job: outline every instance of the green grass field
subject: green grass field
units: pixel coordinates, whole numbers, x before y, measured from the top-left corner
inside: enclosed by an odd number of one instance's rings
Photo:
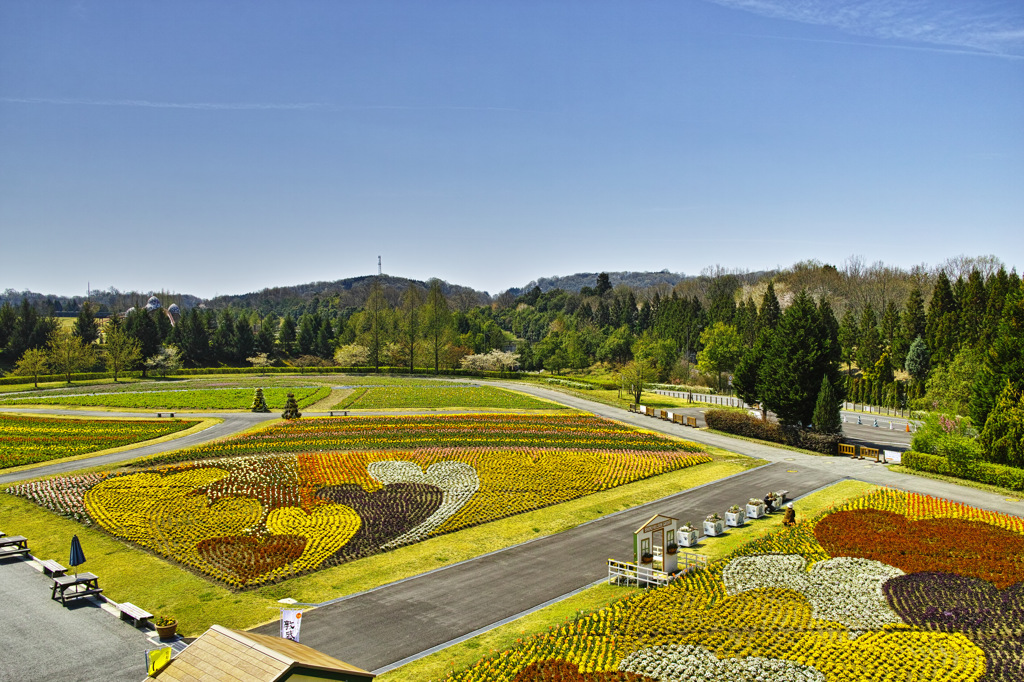
[[[527,395],[489,386],[477,386],[444,382],[361,386],[354,389],[351,394],[330,409],[392,409],[489,408],[524,410],[545,409],[566,409],[562,405],[538,399]]]
[[[134,384],[134,391],[129,390],[107,391],[91,394],[80,393],[55,395],[51,394],[7,398],[0,403],[12,405],[52,405],[86,407],[101,407],[135,409],[199,410],[211,409],[242,410],[249,408],[253,402],[254,388],[202,388],[192,389],[176,386],[170,390],[154,391],[142,391],[139,384]],[[330,394],[330,388],[321,386],[290,387],[276,387],[266,388],[263,394],[270,409],[283,409],[287,393],[292,392],[301,408],[316,402]]]

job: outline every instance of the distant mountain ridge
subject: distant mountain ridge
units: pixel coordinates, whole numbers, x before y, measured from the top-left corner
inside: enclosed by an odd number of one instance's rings
[[[624,284],[632,288],[642,290],[661,284],[673,287],[681,281],[690,277],[664,269],[658,272],[644,271],[632,271],[606,272],[613,287],[619,284]],[[595,287],[599,272],[587,272],[564,276],[541,277],[520,288],[509,289],[510,294],[519,295],[529,291],[536,286],[544,292],[554,289],[560,289],[571,292],[578,292],[584,287]]]

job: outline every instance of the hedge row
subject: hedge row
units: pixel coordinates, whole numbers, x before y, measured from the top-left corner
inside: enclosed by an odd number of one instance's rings
[[[965,467],[960,466],[950,463],[946,457],[913,451],[907,451],[902,454],[902,464],[911,469],[969,480],[1019,491],[1024,491],[1024,469],[998,464],[986,462],[975,462]]]
[[[842,438],[840,434],[825,434],[793,428],[784,427],[775,422],[762,420],[747,413],[730,410],[713,409],[705,412],[705,420],[709,428],[740,436],[798,447],[829,455],[837,455],[838,445]]]
[[[178,369],[167,376],[192,376],[238,374],[332,374],[336,373],[349,374],[410,374],[407,367],[382,367],[378,369],[371,367],[332,367],[312,366],[306,367],[226,367]],[[501,372],[450,369],[441,371],[439,375],[450,376],[505,378],[521,378],[523,374],[516,372]],[[109,372],[96,372],[92,373],[76,373],[71,375],[72,381],[89,381],[112,378],[113,374]],[[0,385],[32,383],[34,378],[25,376],[8,376],[0,378]],[[64,381],[66,377],[61,375],[39,375],[38,382]],[[138,378],[142,376],[142,371],[119,371],[119,378]],[[415,375],[430,375],[435,374],[431,368],[417,368]]]

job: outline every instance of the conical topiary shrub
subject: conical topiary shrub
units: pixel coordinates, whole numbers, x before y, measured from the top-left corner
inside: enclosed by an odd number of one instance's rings
[[[287,395],[286,403],[282,417],[285,419],[297,419],[301,417],[298,406],[293,393],[289,392]]]
[[[264,397],[262,388],[256,388],[252,405],[250,409],[252,412],[259,413],[266,413],[271,412]]]

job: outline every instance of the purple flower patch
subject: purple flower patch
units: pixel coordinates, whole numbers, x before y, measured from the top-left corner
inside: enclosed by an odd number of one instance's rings
[[[922,572],[889,579],[883,586],[883,591],[891,607],[909,624],[941,632],[961,632],[986,653],[987,669],[983,680],[1018,682],[1024,679],[1024,582],[1000,590],[985,580],[948,573]]]

